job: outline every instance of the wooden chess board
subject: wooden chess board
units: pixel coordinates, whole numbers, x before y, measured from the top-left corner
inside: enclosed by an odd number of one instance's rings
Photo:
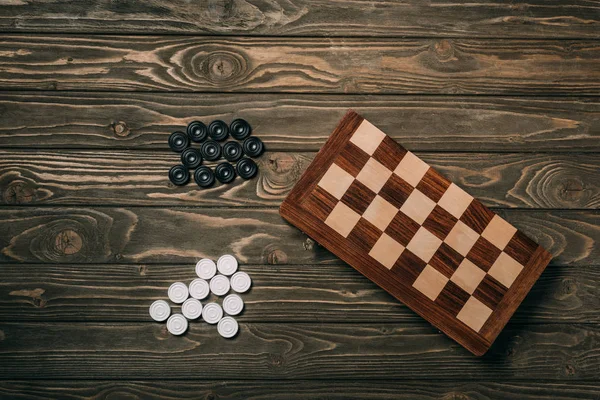
[[[551,259],[547,251],[481,203],[359,115],[350,110],[343,119],[281,206],[280,213],[286,219],[476,355],[481,355],[486,352]]]

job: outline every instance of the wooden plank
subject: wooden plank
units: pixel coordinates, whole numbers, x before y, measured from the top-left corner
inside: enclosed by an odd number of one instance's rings
[[[191,94],[187,95],[130,93],[56,93],[0,92],[0,111],[11,118],[0,118],[0,147],[54,148],[58,147],[164,149],[169,134],[196,119],[208,122],[217,118],[229,121],[239,116],[247,119],[269,150],[318,150],[348,109],[355,109],[410,150],[425,151],[547,151],[600,152],[600,104],[597,98],[530,98],[434,96],[429,97],[405,96],[312,95],[226,94]]]
[[[75,265],[3,264],[0,268],[0,321],[56,322],[61,321],[98,322],[149,322],[148,307],[153,300],[166,299],[167,288],[175,281],[189,282],[195,278],[194,263],[175,265]],[[253,281],[253,289],[243,297],[247,307],[238,320],[245,322],[311,322],[318,321],[363,323],[368,322],[391,322],[396,323],[421,321],[420,317],[347,265],[326,265],[274,266],[262,265],[243,265],[241,269],[249,274]],[[600,323],[600,287],[596,284],[600,279],[600,271],[595,267],[569,267],[551,266],[544,272],[511,320],[510,325],[562,322],[575,323]]]
[[[242,263],[298,264],[331,263],[337,259],[282,219],[275,209],[171,208],[136,207],[116,208],[112,207],[68,208],[40,207],[1,207],[0,212],[0,262],[107,263],[154,263],[193,262],[202,257],[215,258],[224,253],[234,254]],[[553,265],[597,265],[599,260],[600,212],[593,210],[576,211],[562,210],[520,210],[497,210],[501,216],[550,251],[554,255]]]
[[[344,381],[340,380],[260,381],[207,381],[203,379],[170,381],[62,381],[0,381],[0,396],[15,399],[22,399],[56,397],[73,399],[106,398],[183,399],[278,400],[283,398],[292,400],[325,399],[362,400],[372,398],[384,399],[435,400],[450,398],[488,400],[496,399],[535,400],[554,398],[564,400],[596,399],[600,386],[593,382],[524,382],[520,381],[488,382],[471,382],[460,380],[453,382],[447,382],[436,380],[425,382],[412,381],[358,380]]]
[[[217,186],[210,190],[202,190],[192,181],[185,187],[175,187],[168,182],[167,171],[179,162],[178,156],[172,152],[126,151],[86,151],[68,150],[44,151],[0,150],[0,204],[47,205],[129,205],[174,206],[178,205],[243,207],[248,206],[279,206],[302,172],[314,157],[315,153],[268,152],[258,160],[259,170],[258,178],[248,182],[238,179],[233,184]],[[597,209],[600,205],[600,176],[596,173],[600,168],[600,154],[467,153],[417,153],[416,154],[490,207],[529,208]]]
[[[560,4],[537,1],[516,4],[494,1],[474,3],[407,0],[409,1],[390,1],[374,4],[366,1],[336,2],[322,0],[201,2],[195,3],[156,0],[151,3],[139,2],[117,5],[97,0],[82,4],[76,1],[47,2],[43,1],[7,2],[0,7],[0,29],[9,32],[84,32],[107,33],[157,33],[242,35],[363,36],[413,36],[444,35],[470,37],[512,37],[565,38],[598,37],[599,11],[598,5],[578,0]]]
[[[230,379],[241,376],[247,379],[375,379],[496,380],[514,379],[583,380],[598,380],[600,373],[600,356],[598,352],[600,329],[597,325],[556,324],[518,327],[505,330],[490,351],[482,358],[474,357],[442,334],[436,332],[424,321],[420,324],[348,324],[310,323],[305,324],[241,323],[239,333],[234,341],[225,340],[217,334],[215,327],[204,323],[193,323],[184,337],[171,336],[162,323],[114,324],[71,323],[54,324],[40,323],[1,323],[0,374],[5,379],[26,379],[34,376],[46,379],[181,379]]]
[[[599,95],[600,91],[599,49],[596,41],[543,40],[443,39],[382,39],[260,38],[215,38],[159,36],[116,36],[4,35],[0,41],[0,89],[148,91],[210,92],[344,93],[457,94]]]

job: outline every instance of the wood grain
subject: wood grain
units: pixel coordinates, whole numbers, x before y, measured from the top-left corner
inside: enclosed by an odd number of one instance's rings
[[[0,330],[2,339],[0,349],[0,375],[5,379],[22,379],[39,376],[49,379],[175,379],[227,379],[233,376],[242,376],[246,379],[323,379],[325,370],[327,379],[391,379],[395,380],[432,379],[502,380],[526,377],[532,382],[542,379],[557,380],[598,380],[600,373],[600,355],[598,351],[600,328],[596,325],[536,325],[507,328],[484,358],[475,358],[441,333],[436,333],[425,321],[417,324],[349,324],[309,323],[305,324],[241,323],[239,334],[233,342],[220,337],[213,326],[201,323],[192,324],[184,337],[171,336],[163,324],[149,322],[133,324],[59,323],[1,323]]]
[[[186,187],[175,187],[167,180],[167,170],[180,162],[177,154],[171,152],[129,151],[87,151],[67,150],[45,151],[0,150],[0,205],[136,205],[167,206],[182,205],[205,206],[278,206],[314,157],[314,153],[268,152],[258,160],[259,174],[257,179],[247,182],[239,179],[230,185],[221,185],[209,190],[200,190],[193,181]],[[600,168],[600,154],[467,153],[417,153],[416,154],[490,207],[531,208],[596,209],[600,207],[600,176],[596,173]]]
[[[0,395],[16,399],[47,398],[90,399],[132,398],[155,399],[209,399],[278,400],[283,398],[293,400],[317,399],[322,400],[363,400],[367,398],[420,400],[461,399],[493,400],[497,399],[534,400],[553,398],[564,400],[597,399],[597,394],[600,388],[595,382],[524,382],[519,380],[498,382],[471,382],[460,380],[453,382],[447,382],[436,380],[427,382],[407,381],[396,382],[384,380],[373,381],[365,380],[343,381],[339,380],[261,381],[210,381],[193,379],[191,380],[163,381],[159,380],[147,381],[0,381]]]
[[[354,111],[349,110],[279,208],[280,215],[319,243],[474,354],[480,356],[486,353],[553,257],[546,249],[527,238],[525,242],[514,242],[517,228],[509,225],[510,233],[500,245],[501,235],[489,223],[492,218],[478,220],[486,226],[484,233],[492,230],[489,240],[503,249],[510,240],[525,262],[520,264],[506,255],[516,266],[513,271],[506,272],[512,266],[500,261],[501,250],[490,243],[472,257],[467,254],[477,239],[477,233],[464,224],[476,236],[466,249],[461,250],[460,242],[468,243],[469,232],[460,233],[458,219],[472,202],[473,198],[460,189],[453,191],[454,186],[423,161],[391,139]],[[448,252],[439,249],[442,240],[454,250],[469,258],[474,270],[484,274],[486,270],[508,290],[498,296],[492,285],[479,285],[483,276],[467,287],[461,276],[448,282],[452,274],[442,275],[450,266],[438,271],[429,261],[439,255],[444,258]],[[407,216],[422,227],[407,239],[405,234],[396,235],[397,229],[385,230],[395,218]],[[324,219],[314,201],[317,184],[333,197]],[[490,308],[470,296],[475,291],[483,291],[485,299],[496,298],[496,303]],[[351,196],[354,179],[365,184]],[[493,273],[499,269],[512,277],[506,280]],[[438,201],[438,212],[431,212]],[[418,187],[411,193],[406,187]],[[347,169],[346,164],[352,165],[353,169]],[[384,197],[375,196],[380,191]],[[350,203],[343,203],[348,196]]]
[[[471,39],[349,39],[247,38],[243,37],[215,38],[159,36],[5,35],[0,39],[0,89],[149,91],[209,92],[343,93],[458,94],[599,95],[600,91],[599,49],[595,40],[559,41]]]
[[[280,217],[276,209],[168,208],[140,207],[37,208],[1,207],[0,212],[0,262],[89,263],[154,263],[193,262],[202,257],[216,258],[224,253],[231,253],[243,263],[293,264],[329,263],[338,260]],[[561,210],[497,210],[502,217],[550,251],[554,255],[553,265],[598,265],[600,213],[592,210],[577,211]]]
[[[12,1],[3,3],[0,9],[0,30],[11,32],[48,32],[145,33],[274,35],[319,36],[421,36],[436,35],[474,37],[535,37],[542,38],[565,37],[598,37],[599,16],[600,10],[596,4],[582,1],[572,1],[568,3],[549,3],[542,1],[510,4],[498,0],[478,3],[448,2],[390,1],[374,4],[368,1],[336,2],[322,0],[264,1],[259,0],[239,1],[211,1],[194,3],[159,0],[121,4],[114,4],[96,0],[83,3],[75,1],[46,2],[42,1]]]
[[[218,118],[228,121],[241,116],[253,125],[255,132],[271,151],[290,150],[318,151],[349,107],[355,109],[410,150],[427,151],[545,151],[600,152],[600,103],[597,97],[539,98],[435,96],[427,97],[387,95],[383,96],[290,94],[282,95],[256,94],[205,94],[81,93],[56,93],[0,92],[0,110],[7,118],[0,118],[0,146],[36,148],[107,148],[164,149],[169,134],[196,119],[208,122]]]
[[[173,265],[70,265],[4,264],[0,266],[0,321],[58,322],[62,321],[93,322],[149,322],[148,307],[152,301],[166,297],[168,286],[175,281],[190,282],[194,277],[193,263]],[[305,265],[295,266],[243,265],[241,269],[249,273],[253,281],[253,289],[243,297],[247,307],[238,320],[245,322],[278,322],[285,323],[322,321],[359,323],[374,322],[404,323],[422,321],[420,317],[347,265]],[[512,318],[510,324],[514,326],[544,323],[600,323],[600,289],[597,284],[600,274],[597,267],[569,267],[551,266],[543,274]]]

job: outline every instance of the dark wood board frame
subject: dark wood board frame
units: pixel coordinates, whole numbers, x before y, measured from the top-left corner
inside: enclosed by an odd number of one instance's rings
[[[494,308],[493,312],[480,329],[476,332],[440,307],[435,306],[421,293],[412,287],[412,282],[393,277],[392,271],[381,264],[359,248],[348,245],[348,241],[323,222],[323,218],[315,215],[315,210],[306,204],[307,196],[311,195],[321,179],[338,155],[364,120],[361,116],[351,110],[343,118],[330,137],[280,207],[280,213],[284,218],[367,277],[428,321],[476,355],[482,355],[487,351],[552,258],[544,248],[536,244],[517,279],[509,287]],[[398,148],[406,152],[400,145],[394,143]]]

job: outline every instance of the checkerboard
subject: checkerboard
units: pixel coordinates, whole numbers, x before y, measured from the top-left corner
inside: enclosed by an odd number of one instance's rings
[[[475,354],[481,355],[489,348],[550,260],[551,254],[458,186],[447,179],[414,154],[404,148],[368,121],[351,110],[344,118],[281,206],[281,215]]]

